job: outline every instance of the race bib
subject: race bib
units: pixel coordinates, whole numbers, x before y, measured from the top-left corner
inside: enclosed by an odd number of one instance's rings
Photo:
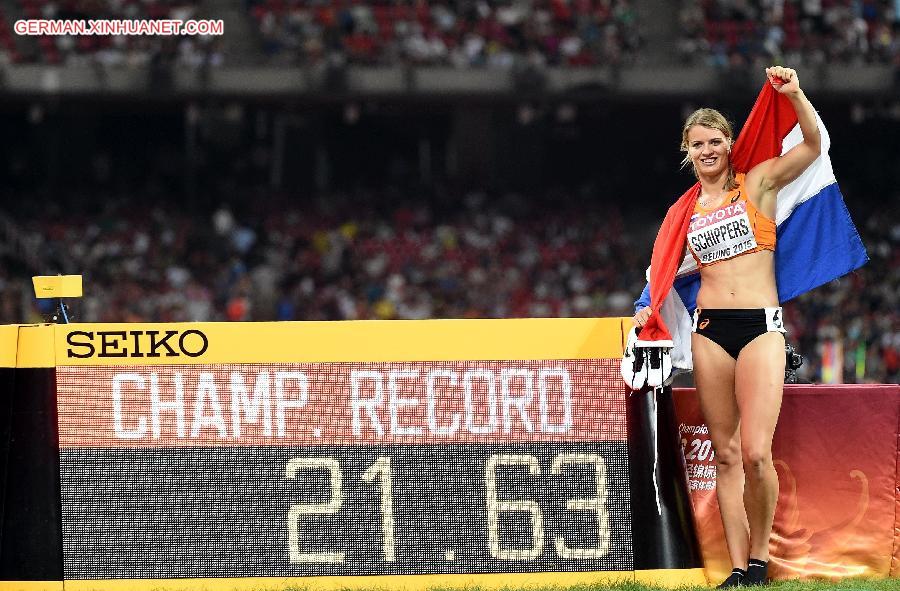
[[[689,247],[702,264],[708,264],[733,257],[756,248],[757,244],[747,212],[746,201],[741,201],[705,214],[694,214],[691,219],[687,238]]]

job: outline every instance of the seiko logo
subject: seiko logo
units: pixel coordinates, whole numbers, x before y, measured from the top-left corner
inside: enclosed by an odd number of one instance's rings
[[[104,358],[178,357],[182,356],[197,357],[205,353],[209,345],[207,337],[203,332],[193,329],[182,331],[174,330],[158,331],[153,330],[113,331],[73,331],[67,335],[68,358],[89,358],[94,356]]]

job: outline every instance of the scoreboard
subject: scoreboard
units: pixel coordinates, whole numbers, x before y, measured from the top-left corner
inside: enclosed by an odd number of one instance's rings
[[[66,586],[98,588],[117,582],[136,588],[199,588],[214,580],[231,587],[282,588],[293,586],[422,588],[436,584],[492,586],[597,582],[659,569],[675,582],[703,581],[697,563],[650,565],[634,552],[647,524],[635,524],[626,391],[617,370],[624,328],[620,319],[141,325],[67,325],[19,328],[13,398],[21,395],[23,372],[52,372],[52,379],[34,379],[32,387],[44,386],[53,417],[56,519],[44,529],[56,531],[61,573],[23,575],[28,563],[8,559],[6,526],[0,556],[4,580],[58,579]],[[15,461],[14,445],[6,453]]]

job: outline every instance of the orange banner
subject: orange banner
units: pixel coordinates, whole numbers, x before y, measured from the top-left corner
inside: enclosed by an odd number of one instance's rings
[[[851,385],[827,386],[787,385],[782,410],[772,447],[781,487],[771,543],[770,576],[775,579],[863,576],[877,577],[900,576],[900,488],[898,478],[898,434],[900,423],[900,385]],[[686,460],[697,531],[709,579],[715,582],[725,578],[731,569],[715,493],[715,459],[694,389],[674,389],[677,418]]]

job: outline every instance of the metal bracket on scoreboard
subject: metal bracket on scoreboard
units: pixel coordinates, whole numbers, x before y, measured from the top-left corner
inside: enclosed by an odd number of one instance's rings
[[[51,322],[66,324],[70,322],[68,311],[68,306],[64,303],[63,298],[79,298],[83,295],[81,275],[58,275],[54,276],[34,276],[33,281],[35,297],[39,299],[55,298],[57,306],[50,318]]]

